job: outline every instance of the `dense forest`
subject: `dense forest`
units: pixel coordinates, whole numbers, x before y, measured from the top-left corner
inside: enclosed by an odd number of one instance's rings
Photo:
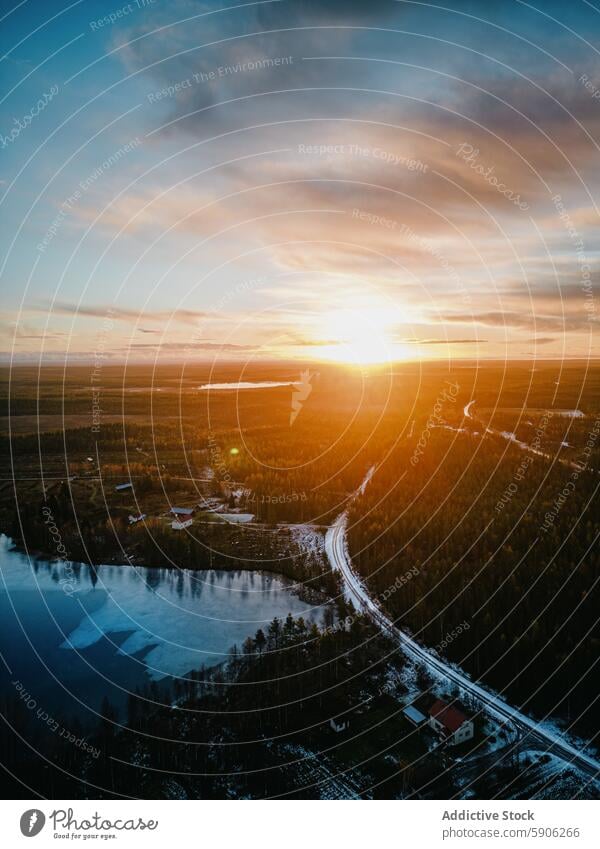
[[[560,715],[582,733],[596,731],[594,718],[600,636],[597,628],[599,551],[597,546],[598,474],[593,468],[577,472],[569,464],[549,463],[544,457],[532,455],[500,438],[437,428],[431,432],[425,452],[413,466],[414,442],[406,441],[378,470],[365,493],[352,507],[349,536],[352,560],[382,604],[401,627],[490,685],[506,692],[508,699],[542,715],[549,711]],[[568,493],[551,523],[546,519],[561,492]],[[568,485],[575,473],[577,486]]]
[[[381,691],[390,647],[361,617],[352,617],[352,623],[320,631],[315,625],[309,629],[302,618],[273,619],[270,626],[231,651],[229,661],[215,670],[199,670],[176,682],[172,691],[165,693],[155,684],[130,695],[126,717],[118,717],[114,708],[105,701],[99,726],[86,734],[87,752],[52,734],[34,739],[40,751],[54,763],[50,771],[32,750],[24,752],[4,725],[0,732],[5,767],[16,775],[12,783],[5,773],[5,783],[13,795],[20,796],[18,777],[23,775],[36,791],[55,798],[83,798],[93,790],[94,797],[108,798],[134,795],[141,798],[168,798],[171,794],[193,798],[262,797],[299,793],[306,798],[319,798],[319,786],[328,776],[319,770],[319,761],[331,760],[332,771],[346,771],[349,752],[326,751],[341,745],[329,727],[329,717],[355,718],[358,728],[367,702]],[[388,743],[400,744],[408,729],[397,724],[398,707],[380,695],[383,701]],[[15,729],[25,730],[28,720],[26,707],[13,694],[3,708]],[[412,767],[407,763],[407,775],[400,770],[388,770],[398,788],[408,788],[415,774],[431,775],[432,766]],[[307,772],[294,768],[297,761],[307,757],[306,745],[325,750],[321,758],[314,761],[314,786],[307,779],[311,769],[310,758]],[[373,753],[378,752],[379,736],[375,734]],[[401,670],[401,658],[394,656],[394,664]],[[74,733],[84,731],[71,722]]]

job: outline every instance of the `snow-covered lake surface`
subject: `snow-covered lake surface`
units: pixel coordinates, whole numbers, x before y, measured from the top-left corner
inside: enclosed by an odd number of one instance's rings
[[[241,382],[219,383],[211,383],[202,385],[198,388],[201,390],[217,390],[221,391],[234,390],[265,389],[279,387],[291,386],[295,385],[293,381],[282,382],[266,381],[261,382]]]
[[[0,686],[11,693],[11,681],[20,681],[47,711],[71,710],[86,704],[98,708],[105,694],[113,704],[126,703],[128,693],[145,687],[151,680],[163,684],[175,677],[186,677],[190,671],[224,662],[233,644],[240,645],[260,628],[265,629],[275,616],[285,618],[290,613],[321,624],[326,608],[307,605],[292,592],[292,584],[281,577],[250,571],[199,571],[122,566],[98,566],[33,559],[13,549],[9,538],[0,536],[0,633],[5,659],[10,669],[10,681],[6,681],[6,669],[0,671]]]

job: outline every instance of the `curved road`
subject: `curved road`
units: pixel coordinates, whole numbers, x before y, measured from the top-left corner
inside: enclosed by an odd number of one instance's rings
[[[370,617],[381,630],[398,643],[406,654],[416,661],[424,665],[434,677],[448,680],[475,698],[490,714],[503,723],[509,722],[523,735],[527,736],[527,743],[533,747],[537,745],[545,751],[552,752],[596,780],[600,775],[600,762],[564,739],[550,728],[546,728],[506,703],[497,695],[471,680],[463,671],[444,662],[431,652],[418,644],[415,640],[395,626],[393,622],[370,595],[360,577],[354,572],[347,549],[346,534],[348,515],[346,510],[334,522],[326,533],[326,552],[332,568],[341,573],[347,597],[351,598],[356,607]],[[354,498],[363,492],[374,471],[372,467]]]

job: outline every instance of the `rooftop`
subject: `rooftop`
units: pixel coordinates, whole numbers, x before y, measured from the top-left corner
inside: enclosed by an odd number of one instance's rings
[[[438,700],[429,708],[429,714],[442,724],[449,732],[455,732],[467,721],[467,717],[461,711],[454,707],[447,704],[443,700]]]
[[[420,724],[426,721],[426,717],[423,713],[413,706],[408,706],[410,707],[405,708],[402,712],[409,720],[416,724]]]

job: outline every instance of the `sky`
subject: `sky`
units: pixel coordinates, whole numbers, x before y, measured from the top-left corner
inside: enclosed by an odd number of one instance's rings
[[[439,4],[398,0],[268,0],[252,3],[145,0],[84,0],[63,4],[24,0],[0,4],[0,273],[3,292],[0,353],[5,362],[132,361],[315,359],[365,364],[395,360],[597,357],[598,199],[600,124],[600,3],[442,0]]]

